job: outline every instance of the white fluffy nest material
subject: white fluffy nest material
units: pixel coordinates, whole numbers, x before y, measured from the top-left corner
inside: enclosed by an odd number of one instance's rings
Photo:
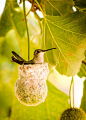
[[[43,102],[44,102],[47,95],[47,87],[46,82],[47,76],[49,72],[48,65],[47,63],[42,63],[44,64],[36,64],[30,65],[32,64],[26,65],[20,65],[18,69],[19,73],[19,79],[16,81],[15,86],[15,94],[20,102],[25,105],[28,106],[34,106],[38,105]]]

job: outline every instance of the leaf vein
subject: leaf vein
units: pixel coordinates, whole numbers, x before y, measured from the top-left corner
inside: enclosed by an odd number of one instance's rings
[[[86,36],[85,34],[82,34],[71,31],[67,29],[63,28],[59,26],[58,26],[46,18],[47,20],[48,21],[53,25],[63,30],[74,34],[74,33],[78,35]]]
[[[56,42],[54,37],[51,32],[50,28],[47,22],[46,23],[47,25],[49,30],[52,37],[52,38],[57,46],[60,52],[64,58],[70,66],[73,70],[74,69],[71,65],[70,63],[62,52],[61,48],[59,46]]]
[[[55,8],[56,11],[59,12],[60,15],[62,15],[58,9],[54,6],[53,6],[49,0],[47,0],[50,5],[54,8]]]

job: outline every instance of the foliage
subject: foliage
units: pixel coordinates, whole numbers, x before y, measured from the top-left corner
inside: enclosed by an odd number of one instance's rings
[[[45,61],[47,61],[51,67],[53,65],[55,66],[57,71],[59,71],[60,74],[64,74],[68,76],[73,76],[78,73],[79,69],[81,65],[81,62],[84,58],[84,52],[86,48],[86,39],[85,41],[86,35],[85,23],[86,19],[85,12],[77,11],[75,12],[72,10],[73,2],[72,0],[68,1],[66,0],[65,3],[57,0],[56,1],[49,0],[45,1],[42,1],[42,8],[40,5],[39,1],[36,1],[38,6],[39,8],[42,12],[44,16],[44,18],[41,23],[40,19],[38,19],[38,21],[40,25],[40,31],[42,28],[42,48],[45,49],[55,47],[58,49],[46,53],[45,57]],[[19,37],[23,37],[25,34],[25,24],[23,21],[24,16],[21,9],[18,5],[16,0],[11,1],[7,0],[6,3],[4,11],[1,17],[0,24],[0,36],[4,36],[10,29],[14,29],[16,33]],[[28,25],[32,22],[28,20]],[[77,1],[75,1],[76,6],[77,5]],[[29,26],[28,26],[29,28],[31,27]],[[6,18],[6,23],[5,21]]]
[[[35,0],[35,5],[34,9],[31,9],[31,14],[27,15],[27,21],[29,33],[30,45],[30,59],[32,59],[34,50],[37,49],[41,48],[45,49],[55,47],[58,49],[50,51],[45,54],[45,62],[48,62],[50,69],[54,66],[57,71],[61,74],[65,74],[67,76],[73,76],[78,73],[78,75],[82,78],[86,65],[81,61],[85,59],[84,52],[86,49],[86,15],[86,5],[85,0],[81,1],[82,0],[64,0],[66,1],[58,0],[42,0],[42,2],[40,5],[40,0]],[[17,0],[6,0],[6,2],[4,10],[0,18],[0,70],[1,68],[0,75],[0,95],[1,93],[0,100],[0,108],[2,112],[1,120],[9,119],[13,120],[18,119],[26,120],[29,118],[30,120],[35,119],[58,119],[60,113],[64,110],[69,107],[68,102],[67,104],[68,97],[63,93],[57,89],[51,84],[48,81],[48,90],[49,90],[47,98],[45,102],[36,107],[27,107],[19,103],[16,98],[13,91],[15,82],[18,78],[18,73],[17,69],[18,65],[9,61],[11,58],[11,52],[12,50],[17,52],[21,56],[25,59],[27,60],[28,55],[28,44],[24,19],[24,15],[22,7],[18,6]],[[44,18],[40,18],[36,12],[35,11],[37,5],[37,9],[43,13]],[[77,11],[75,13],[72,8],[74,4],[75,8],[76,6]],[[26,12],[28,13],[28,8],[26,8]],[[84,106],[84,103],[82,99],[82,103]],[[13,93],[13,98],[12,96]],[[10,114],[7,113],[9,112]],[[4,118],[2,117],[5,116]]]
[[[48,48],[55,47],[53,46],[57,47],[57,50],[55,51],[51,51],[51,53],[49,54],[50,53],[46,53],[46,58],[49,63],[52,64],[56,65],[56,69],[60,72],[58,73],[64,74],[70,76],[71,76],[75,75],[78,71],[80,67],[82,59],[84,59],[84,54],[83,54],[86,48],[85,44],[86,42],[85,38],[86,38],[85,34],[84,34],[86,31],[84,26],[86,18],[84,13],[78,12],[79,11],[71,13],[65,15],[61,17],[53,16],[46,16],[46,20],[45,29],[45,33],[43,32],[45,34],[45,38],[43,42],[45,47]],[[51,54],[53,55],[51,56],[50,54]]]
[[[80,106],[86,113],[86,81],[85,79],[84,83],[83,96],[81,102],[81,106]]]
[[[85,52],[85,58],[82,63],[79,71],[77,75],[81,78],[82,77],[86,77],[86,63],[85,65],[86,61],[86,50]]]
[[[46,61],[48,61],[51,66],[53,64],[55,67],[56,65],[56,70],[58,70],[60,74],[64,74],[68,76],[73,76],[77,73],[78,73],[81,63],[81,62],[84,58],[84,52],[86,48],[86,31],[85,29],[86,13],[78,11],[75,12],[71,10],[73,9],[70,7],[71,9],[67,9],[69,10],[68,13],[65,9],[66,13],[67,14],[61,15],[60,13],[60,17],[54,15],[54,11],[60,11],[59,13],[61,12],[58,7],[57,8],[53,5],[57,5],[58,5],[58,0],[57,0],[57,4],[56,3],[56,1],[53,2],[53,4],[52,4],[52,0],[51,1],[47,0],[48,4],[49,4],[51,9],[48,10],[50,10],[54,8],[56,9],[50,12],[52,14],[47,14],[46,12],[48,8],[47,9],[47,5],[44,6],[45,11],[46,15],[44,17],[45,22],[43,28],[44,28],[42,33],[43,33],[44,36],[42,41],[43,45],[43,49],[44,47],[47,48],[55,47],[58,49],[55,51],[51,51],[50,53],[46,53]],[[62,10],[61,5],[64,4],[60,1],[59,0],[60,7]],[[67,5],[70,3],[70,5],[71,7],[71,5],[73,1],[70,0]],[[45,1],[44,3],[46,3]],[[52,57],[51,55],[52,53]]]
[[[81,101],[81,105],[80,106],[86,113],[86,92],[85,94],[86,90],[86,78],[83,84],[84,85],[83,90],[83,95]],[[86,63],[85,65],[86,61],[86,50],[85,52],[85,56],[84,63],[82,63],[80,69],[78,73],[78,75],[80,78],[85,77],[86,77]]]
[[[73,2],[72,0],[67,0],[63,1],[55,0],[56,1],[50,0],[45,0],[47,1],[43,0],[42,3],[44,7],[45,13],[46,15],[55,16],[59,16],[63,15],[72,10]],[[39,0],[37,0],[37,1],[38,1]]]
[[[81,100],[81,105],[80,106],[86,113],[86,92],[85,94],[86,88],[86,79],[83,84],[84,85],[83,92],[83,96]],[[86,77],[86,66],[83,62],[81,65],[80,71],[78,72],[78,76],[81,77]],[[84,62],[86,62],[86,50],[85,53],[85,57]]]
[[[1,33],[0,31],[0,36],[4,36],[10,29],[15,29],[15,30],[17,33],[18,34],[22,37],[24,36],[25,28],[24,22],[22,22],[23,16],[23,14],[17,3],[17,0],[13,0],[11,1],[7,0],[5,6],[5,8],[0,21],[0,29]]]

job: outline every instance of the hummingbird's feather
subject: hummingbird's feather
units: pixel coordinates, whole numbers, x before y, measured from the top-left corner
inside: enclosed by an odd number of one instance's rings
[[[17,60],[22,61],[26,61],[15,52],[13,50],[12,53],[17,59]]]
[[[15,62],[21,65],[22,63],[23,65],[24,61],[20,61],[16,58],[14,56],[10,57],[12,58],[12,62]]]
[[[24,65],[32,64],[36,64],[33,62],[33,59],[29,61],[24,61]]]

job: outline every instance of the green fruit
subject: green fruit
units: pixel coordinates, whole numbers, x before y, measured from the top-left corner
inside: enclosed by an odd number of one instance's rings
[[[86,120],[86,116],[85,112],[81,109],[75,108],[71,108],[66,110],[61,114],[60,120]]]

